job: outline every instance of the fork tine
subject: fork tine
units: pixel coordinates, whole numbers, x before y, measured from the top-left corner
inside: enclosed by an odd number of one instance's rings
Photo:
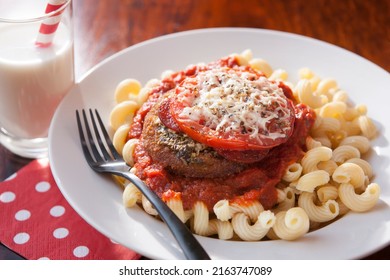
[[[100,161],[104,160],[98,150],[94,139],[93,139],[91,131],[86,114],[84,108],[82,111],[84,122],[85,129],[87,133],[88,142],[89,142],[91,150],[95,159],[95,161]]]
[[[91,109],[89,109],[89,112],[91,117],[92,123],[95,133],[97,142],[103,155],[103,156],[106,160],[110,160],[111,159],[111,155],[108,152],[102,140],[102,138],[99,132],[99,130],[96,123],[95,118]],[[104,135],[104,125],[103,127],[100,123],[100,128]]]
[[[122,159],[121,155],[118,153],[113,144],[103,123],[99,113],[98,113],[97,109],[95,109],[95,113],[97,117],[101,130],[102,133],[106,141],[107,145],[110,150],[111,153],[115,159]]]
[[[76,115],[77,123],[79,134],[81,144],[84,155],[88,163],[93,163],[94,161],[88,148],[88,146],[85,137],[81,122],[80,117],[79,111],[77,109],[76,111]]]

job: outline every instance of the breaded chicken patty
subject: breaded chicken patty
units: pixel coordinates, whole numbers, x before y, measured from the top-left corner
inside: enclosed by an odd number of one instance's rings
[[[241,163],[230,161],[219,155],[214,149],[195,141],[184,133],[176,132],[166,127],[161,121],[158,116],[158,109],[161,103],[159,101],[150,111],[145,118],[142,135],[144,146],[146,150],[153,160],[160,163],[171,172],[187,177],[191,177],[214,178],[227,176],[242,171],[246,165]]]

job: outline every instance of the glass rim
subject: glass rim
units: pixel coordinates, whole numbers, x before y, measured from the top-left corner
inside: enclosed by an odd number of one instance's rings
[[[42,21],[48,18],[53,16],[59,12],[60,12],[66,9],[70,4],[72,0],[66,0],[66,2],[59,8],[49,13],[44,13],[41,15],[29,18],[13,19],[9,18],[5,18],[0,16],[0,23],[24,23],[37,22]]]

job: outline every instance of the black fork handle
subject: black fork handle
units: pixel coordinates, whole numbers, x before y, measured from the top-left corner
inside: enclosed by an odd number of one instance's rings
[[[133,174],[129,172],[115,172],[114,174],[125,178],[132,182],[145,196],[155,208],[164,222],[166,223],[173,235],[182,249],[184,254],[188,260],[210,260],[209,256],[192,233],[188,228],[160,198],[148,187],[143,183],[143,181]]]

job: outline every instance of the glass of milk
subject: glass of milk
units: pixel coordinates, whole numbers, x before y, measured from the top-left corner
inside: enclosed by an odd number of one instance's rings
[[[72,5],[71,0],[0,0],[0,143],[12,152],[23,157],[32,158],[47,157],[48,145],[47,141],[48,131],[52,117],[58,105],[74,84],[74,64],[72,14]]]

